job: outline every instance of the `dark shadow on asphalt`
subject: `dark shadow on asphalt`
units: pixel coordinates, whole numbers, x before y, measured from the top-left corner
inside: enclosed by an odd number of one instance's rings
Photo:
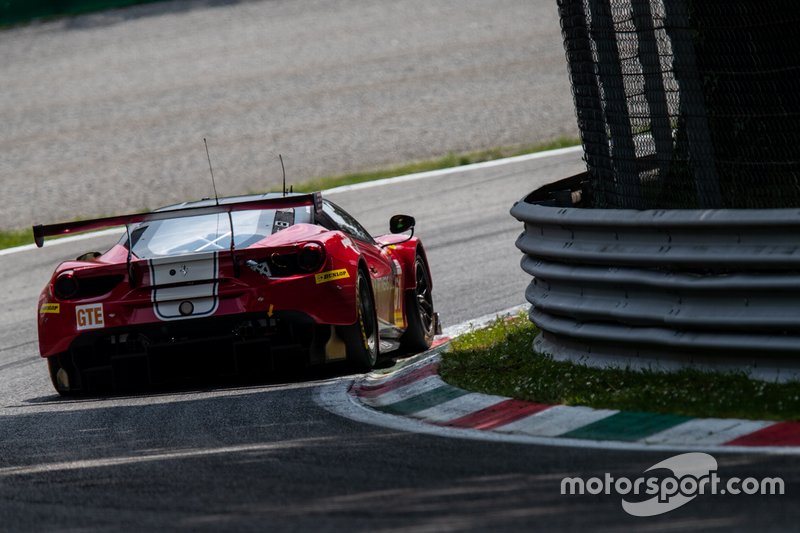
[[[644,520],[626,515],[620,506],[620,495],[561,495],[560,486],[563,477],[637,476],[668,454],[632,454],[604,451],[574,450],[423,436],[364,425],[332,416],[314,404],[307,390],[275,390],[202,398],[189,398],[163,403],[106,406],[70,411],[29,413],[0,418],[0,435],[13,436],[0,443],[0,513],[8,530],[126,530],[171,529],[202,530],[426,531],[639,530],[724,530],[763,527],[765,521],[775,529],[797,525],[789,519],[796,515],[797,465],[793,457],[720,457],[721,474],[760,477],[766,471],[781,471],[787,481],[787,497],[702,497],[674,512]]]
[[[189,378],[178,382],[161,384],[157,386],[127,382],[124,390],[115,390],[111,389],[67,396],[52,395],[23,399],[21,403],[29,405],[81,403],[107,399],[117,399],[135,397],[154,397],[172,395],[178,393],[202,393],[220,390],[244,390],[261,387],[321,382],[336,378],[354,375],[353,370],[346,362],[336,362],[300,369],[287,369],[277,370],[271,375],[255,379],[239,378],[213,378],[206,377],[194,379]],[[375,366],[377,370],[390,368],[403,358],[412,357],[417,354],[403,354],[398,351],[381,356]]]

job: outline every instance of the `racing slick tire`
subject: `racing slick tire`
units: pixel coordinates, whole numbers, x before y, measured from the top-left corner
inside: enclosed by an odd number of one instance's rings
[[[436,332],[435,317],[429,272],[421,256],[417,255],[415,261],[416,288],[406,291],[405,299],[408,328],[400,339],[401,349],[407,352],[421,352],[427,350],[431,345]]]
[[[348,363],[357,371],[366,373],[373,368],[378,359],[380,342],[377,315],[374,300],[368,276],[359,268],[356,286],[356,297],[357,319],[355,324],[342,328],[341,335],[345,344]]]

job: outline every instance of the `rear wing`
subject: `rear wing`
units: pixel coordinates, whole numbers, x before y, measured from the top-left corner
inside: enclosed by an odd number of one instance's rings
[[[264,209],[283,209],[307,206],[314,206],[314,213],[318,215],[322,209],[322,199],[320,191],[315,193],[219,204],[207,206],[198,206],[135,214],[99,218],[90,220],[70,222],[47,225],[33,225],[34,240],[38,248],[43,246],[45,237],[55,236],[96,230],[123,225],[127,228],[132,224],[144,222],[222,213],[226,213],[230,216],[231,212]]]

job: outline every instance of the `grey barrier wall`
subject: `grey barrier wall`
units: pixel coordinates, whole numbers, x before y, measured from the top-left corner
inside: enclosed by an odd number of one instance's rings
[[[542,331],[535,348],[559,358],[578,359],[589,364],[607,364],[668,369],[689,364],[714,368],[744,369],[759,376],[787,379],[800,373],[800,209],[681,210],[584,209],[586,174],[544,187],[515,204],[510,213],[525,226],[515,245],[523,252],[522,269],[533,277],[525,295],[531,306],[529,317]]]

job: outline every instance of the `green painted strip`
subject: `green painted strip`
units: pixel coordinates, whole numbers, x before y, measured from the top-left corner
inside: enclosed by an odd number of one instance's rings
[[[560,435],[562,437],[595,440],[605,440],[636,441],[693,419],[691,417],[640,412],[620,412],[603,419]]]
[[[469,392],[445,384],[429,391],[389,405],[374,407],[377,409],[384,412],[401,415],[409,415],[435,406],[453,399],[469,394]]]

